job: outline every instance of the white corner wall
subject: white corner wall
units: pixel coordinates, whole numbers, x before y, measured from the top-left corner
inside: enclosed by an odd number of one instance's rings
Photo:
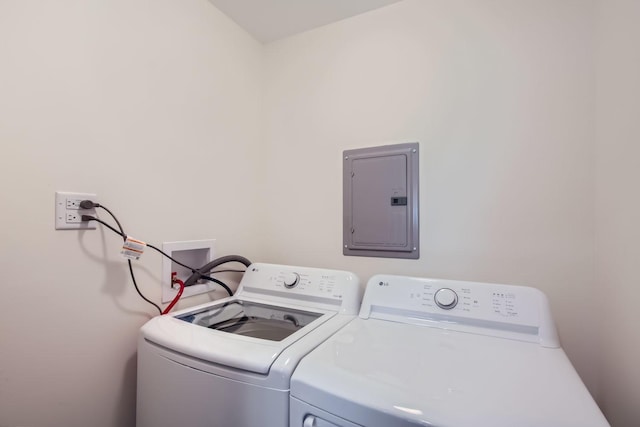
[[[601,310],[597,313],[604,326],[603,342],[593,351],[601,351],[603,355],[601,400],[603,408],[614,427],[635,427],[640,425],[640,370],[637,365],[640,360],[640,324],[638,267],[640,263],[640,164],[640,72],[640,2],[633,0],[600,0],[598,12],[597,103],[596,185],[598,285],[602,288]]]
[[[0,425],[10,427],[133,427],[135,423],[136,340],[139,327],[157,312],[136,295],[119,252],[120,239],[109,231],[54,231],[54,190],[93,192],[117,215],[128,233],[158,245],[165,241],[216,238],[219,254],[241,253],[251,259],[258,255],[254,224],[258,153],[261,135],[262,47],[205,0],[128,0],[38,1],[4,0],[0,2],[0,180],[2,204],[0,240],[3,295],[0,313]],[[135,267],[140,288],[151,300],[160,301],[161,258],[151,251]]]
[[[597,393],[597,334],[600,322],[595,317],[593,173],[594,101],[593,3],[547,0],[444,1],[408,0],[266,46],[266,147],[264,191],[273,207],[264,212],[270,261],[341,268],[357,272],[364,281],[379,272],[536,286],[548,294],[565,349],[591,391]],[[342,151],[346,149],[412,141],[420,141],[421,258],[417,261],[342,256]]]

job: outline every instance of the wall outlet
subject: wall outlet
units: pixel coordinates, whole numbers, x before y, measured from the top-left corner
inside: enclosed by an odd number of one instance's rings
[[[72,196],[66,198],[66,209],[69,210],[79,210],[80,208],[80,203],[84,200],[88,200],[84,198],[76,198]]]
[[[66,223],[68,224],[72,224],[81,223],[81,215],[80,215],[76,212],[67,212],[66,217]]]
[[[80,209],[80,203],[84,200],[90,200],[97,203],[97,194],[85,193],[55,192],[55,229],[59,230],[64,229],[96,229],[96,221],[84,222],[81,219],[82,215],[96,215],[95,208],[89,209]]]

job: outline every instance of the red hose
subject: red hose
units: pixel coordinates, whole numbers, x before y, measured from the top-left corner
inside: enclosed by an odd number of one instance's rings
[[[170,312],[170,311],[178,301],[180,298],[184,290],[185,286],[184,287],[184,282],[176,277],[175,278],[175,274],[176,273],[172,274],[172,285],[176,283],[180,286],[180,288],[177,294],[169,305],[165,309],[162,313],[162,315],[164,315]]]

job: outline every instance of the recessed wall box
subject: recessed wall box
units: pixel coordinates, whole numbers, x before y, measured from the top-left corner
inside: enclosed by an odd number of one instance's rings
[[[419,143],[401,144],[343,151],[343,255],[415,259],[419,259],[419,203],[418,198],[419,176]]]
[[[210,240],[183,241],[175,242],[164,242],[162,246],[163,251],[175,259],[186,265],[198,269],[214,259],[214,251],[215,239]],[[162,263],[162,303],[170,302],[178,292],[178,287],[174,288],[171,283],[171,276],[172,272],[177,272],[176,277],[184,282],[191,274],[190,270],[177,264],[173,261],[163,256]],[[182,298],[218,290],[220,289],[219,285],[211,282],[203,281],[184,289]]]

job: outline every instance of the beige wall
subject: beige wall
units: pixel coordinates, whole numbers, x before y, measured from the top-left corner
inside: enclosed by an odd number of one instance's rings
[[[547,292],[565,349],[592,392],[597,392],[598,352],[594,352],[599,324],[595,317],[593,173],[593,111],[594,97],[593,8],[583,1],[437,1],[410,0],[268,45],[266,52],[266,172],[263,189],[279,208],[267,210],[269,260],[345,268],[357,272],[363,280],[378,272],[485,281],[534,286]],[[342,149],[413,141],[420,141],[421,259],[414,261],[342,256]]]
[[[0,256],[3,292],[0,314],[0,425],[10,427],[133,427],[135,418],[136,330],[155,312],[136,295],[118,251],[119,238],[109,231],[54,231],[53,203],[55,190],[97,192],[99,200],[114,211],[130,234],[160,245],[164,241],[216,238],[220,254],[241,253],[254,259],[259,251],[254,243],[255,189],[261,116],[262,47],[205,0],[121,0],[43,1],[1,0],[0,5],[0,190],[2,197]],[[160,301],[161,258],[151,252],[135,265],[141,289],[154,301]]]
[[[630,427],[640,424],[637,402],[640,384],[635,365],[640,355],[634,272],[638,257],[638,138],[639,60],[636,45],[640,12],[636,1],[528,0],[410,0],[262,47],[204,0],[93,0],[60,2],[0,0],[0,188],[3,199],[0,264],[6,292],[0,316],[0,425],[11,427],[133,427],[135,398],[135,341],[138,328],[155,312],[136,296],[118,253],[118,237],[107,231],[53,231],[53,193],[57,190],[94,192],[117,213],[129,233],[152,242],[216,237],[219,254],[240,253],[256,260],[350,269],[365,279],[379,272],[512,283],[539,287],[548,294],[565,349],[615,427]],[[345,149],[408,141],[421,142],[421,260],[415,261],[342,257],[341,153]],[[136,269],[143,292],[158,302],[161,259],[149,253]]]
[[[640,52],[638,46],[640,39],[640,2],[602,0],[598,12],[598,45],[596,181],[598,285],[602,287],[601,316],[605,332],[602,343],[595,351],[602,351],[603,358],[601,402],[613,426],[634,427],[640,425],[640,370],[637,365],[640,360],[640,312],[637,305],[640,295],[638,268],[640,264],[640,193],[638,189],[640,182]]]

